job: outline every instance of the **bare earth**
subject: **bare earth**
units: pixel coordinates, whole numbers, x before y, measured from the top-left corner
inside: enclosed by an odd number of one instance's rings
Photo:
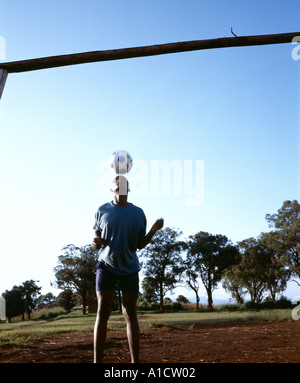
[[[200,324],[175,328],[141,329],[141,362],[146,363],[288,363],[300,363],[300,321],[292,321],[290,322],[237,322],[210,324]],[[0,363],[91,363],[93,359],[93,333],[73,333],[60,335],[42,342],[32,342],[18,350],[8,348],[0,350]],[[125,329],[121,330],[108,332],[104,363],[130,363],[126,333]]]

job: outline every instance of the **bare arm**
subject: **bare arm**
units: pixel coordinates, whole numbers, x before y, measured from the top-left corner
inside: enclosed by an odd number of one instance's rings
[[[145,248],[149,243],[156,232],[162,228],[164,224],[164,220],[162,219],[158,219],[153,225],[149,232],[148,233],[142,240],[139,244],[138,248],[141,249]]]

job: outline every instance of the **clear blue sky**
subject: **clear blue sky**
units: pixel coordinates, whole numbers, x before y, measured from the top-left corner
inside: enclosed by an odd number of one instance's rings
[[[44,292],[53,291],[49,284],[55,278],[52,270],[63,247],[71,243],[80,246],[92,242],[94,214],[98,206],[111,198],[98,190],[102,175],[98,165],[117,149],[127,149],[135,160],[145,161],[149,169],[152,160],[204,161],[204,200],[199,206],[186,206],[186,194],[174,195],[172,187],[169,195],[156,195],[136,193],[133,186],[131,201],[144,209],[150,226],[160,216],[165,217],[165,225],[181,229],[185,237],[200,231],[225,235],[235,243],[269,230],[265,217],[266,213],[276,213],[285,199],[299,199],[299,86],[300,62],[292,59],[293,44],[282,44],[269,46],[219,49],[73,66],[9,75],[0,105],[0,158],[1,180],[0,218],[1,242],[0,293],[28,279],[39,280]],[[82,1],[26,1],[0,0],[0,35],[6,39],[6,62],[53,55],[231,36],[230,27],[238,35],[256,35],[300,31],[299,2],[250,1],[140,0]],[[300,294],[294,282],[286,293],[290,297]],[[225,296],[220,288],[213,296]]]

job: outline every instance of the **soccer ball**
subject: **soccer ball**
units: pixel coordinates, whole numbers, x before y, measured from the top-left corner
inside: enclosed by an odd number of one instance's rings
[[[117,174],[124,174],[128,173],[131,169],[133,164],[133,161],[131,156],[128,152],[124,150],[120,150],[113,153],[110,158],[109,163],[109,167]]]

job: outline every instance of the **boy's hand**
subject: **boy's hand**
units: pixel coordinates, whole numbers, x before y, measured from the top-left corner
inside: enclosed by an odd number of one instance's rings
[[[102,242],[101,238],[97,237],[96,236],[93,240],[93,244],[92,245],[93,249],[97,250],[101,250],[99,249],[101,248],[103,243]]]
[[[153,224],[153,225],[151,229],[152,233],[153,231],[154,233],[162,228],[164,224],[164,222],[163,218],[159,219]]]

